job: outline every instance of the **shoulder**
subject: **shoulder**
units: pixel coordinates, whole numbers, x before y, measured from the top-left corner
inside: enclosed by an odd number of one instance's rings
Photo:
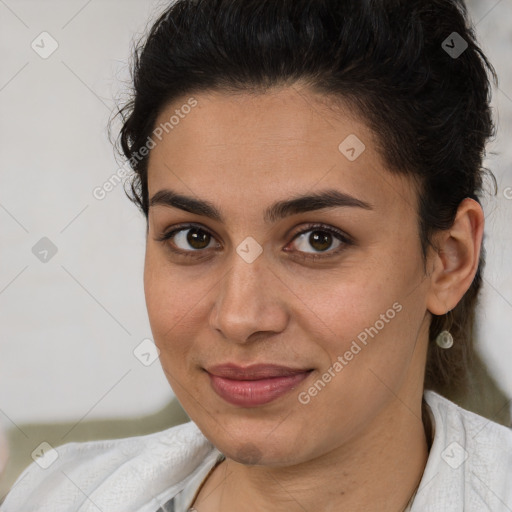
[[[213,451],[213,447],[192,421],[157,433],[128,438],[65,444],[54,448],[48,447],[37,460],[28,466],[15,483],[0,508],[0,512],[45,512],[79,512],[106,510],[110,512],[156,510],[160,499],[171,497],[173,492],[178,492],[186,479]]]
[[[497,451],[503,456],[504,461],[509,463],[512,469],[512,429],[499,424],[489,419],[467,410],[461,407],[433,391],[427,390],[425,394],[425,398],[434,415],[436,430],[442,429],[443,437],[450,436],[459,439],[468,448],[472,449],[472,455],[483,460],[488,458]]]
[[[512,429],[505,427],[479,415],[464,409],[433,391],[425,391],[425,399],[433,414],[435,435],[423,477],[418,490],[418,503],[422,505],[411,510],[433,511],[438,510],[462,510],[469,512],[479,512],[483,510],[512,510]]]

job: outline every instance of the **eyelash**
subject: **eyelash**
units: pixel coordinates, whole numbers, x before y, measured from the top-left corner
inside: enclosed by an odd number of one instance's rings
[[[305,260],[314,260],[332,257],[344,250],[346,246],[353,245],[353,241],[341,231],[333,227],[318,223],[310,224],[304,229],[294,234],[290,243],[294,241],[302,235],[311,231],[317,231],[326,232],[332,235],[341,242],[341,245],[336,249],[326,253],[306,253],[302,251],[295,251]],[[207,229],[200,225],[188,223],[190,224],[180,225],[158,237],[155,241],[164,243],[171,239],[176,234],[182,231],[193,228],[199,229],[213,238],[215,238],[213,234]],[[173,248],[171,244],[166,244],[170,251],[184,258],[197,258],[199,253],[205,252],[205,249],[201,249],[189,251],[180,250]]]

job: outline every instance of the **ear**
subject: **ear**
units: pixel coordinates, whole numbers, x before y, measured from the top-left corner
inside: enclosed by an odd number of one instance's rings
[[[438,233],[435,237],[438,250],[433,252],[430,258],[429,266],[431,270],[430,279],[430,289],[427,295],[427,308],[432,314],[443,315],[455,307],[469,288],[477,271],[484,228],[484,214],[482,208],[478,202],[470,198],[466,198],[460,203],[453,226],[449,229]]]

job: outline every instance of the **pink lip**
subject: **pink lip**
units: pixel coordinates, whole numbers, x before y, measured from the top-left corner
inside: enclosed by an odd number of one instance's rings
[[[227,364],[212,367],[207,370],[209,375],[212,387],[217,394],[230,404],[245,407],[252,407],[268,403],[287,393],[294,388],[308,376],[311,370],[298,369],[268,364],[259,364],[246,367],[240,367],[233,364]]]

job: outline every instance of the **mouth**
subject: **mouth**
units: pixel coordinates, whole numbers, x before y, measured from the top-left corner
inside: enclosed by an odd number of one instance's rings
[[[300,369],[269,364],[260,364],[243,367],[232,364],[225,364],[211,367],[205,370],[209,376],[212,388],[222,399],[231,404],[243,407],[255,407],[269,403],[286,394],[295,388],[308,377],[313,369]]]

